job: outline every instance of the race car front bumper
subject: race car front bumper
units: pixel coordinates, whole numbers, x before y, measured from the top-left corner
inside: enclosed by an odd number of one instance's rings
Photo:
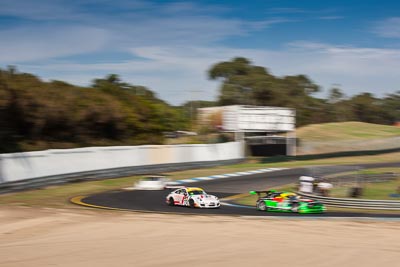
[[[205,203],[199,202],[201,203],[195,203],[197,204],[196,206],[200,208],[219,208],[220,206],[220,202],[218,201],[216,202],[211,202]]]

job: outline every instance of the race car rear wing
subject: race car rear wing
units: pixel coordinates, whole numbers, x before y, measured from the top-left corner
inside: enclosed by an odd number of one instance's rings
[[[265,194],[274,193],[277,191],[275,190],[268,190],[264,191],[250,191],[249,193],[253,195],[257,195],[260,196],[260,194],[265,193]]]
[[[178,186],[165,186],[164,188],[169,190],[172,191],[176,189],[186,188],[186,186],[180,186],[176,185]]]

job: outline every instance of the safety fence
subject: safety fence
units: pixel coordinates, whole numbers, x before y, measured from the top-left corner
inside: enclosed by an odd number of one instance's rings
[[[327,181],[335,186],[339,187],[349,185],[359,184],[372,183],[378,183],[387,182],[395,180],[399,177],[400,177],[400,174],[391,172],[386,172],[388,173],[376,174],[367,174],[363,173],[357,174],[345,175],[336,177],[328,178]]]
[[[339,207],[345,208],[366,209],[390,210],[396,210],[400,211],[400,201],[390,200],[378,200],[360,199],[340,198],[336,198],[326,197],[303,193],[299,192],[298,194],[305,197],[312,199],[317,200],[324,204]]]

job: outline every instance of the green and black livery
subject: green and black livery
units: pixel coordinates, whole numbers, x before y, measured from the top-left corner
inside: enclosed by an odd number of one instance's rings
[[[318,213],[324,213],[326,210],[326,208],[321,202],[314,200],[302,198],[302,197],[294,193],[290,192],[280,192],[273,190],[269,190],[267,191],[250,191],[250,194],[258,195],[256,206],[257,210],[264,211],[284,212],[305,214]]]

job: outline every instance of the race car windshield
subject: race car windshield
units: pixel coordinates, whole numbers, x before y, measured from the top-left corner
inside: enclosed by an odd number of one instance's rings
[[[205,192],[201,190],[193,190],[195,191],[190,191],[189,194],[192,195],[200,195],[205,194]]]

